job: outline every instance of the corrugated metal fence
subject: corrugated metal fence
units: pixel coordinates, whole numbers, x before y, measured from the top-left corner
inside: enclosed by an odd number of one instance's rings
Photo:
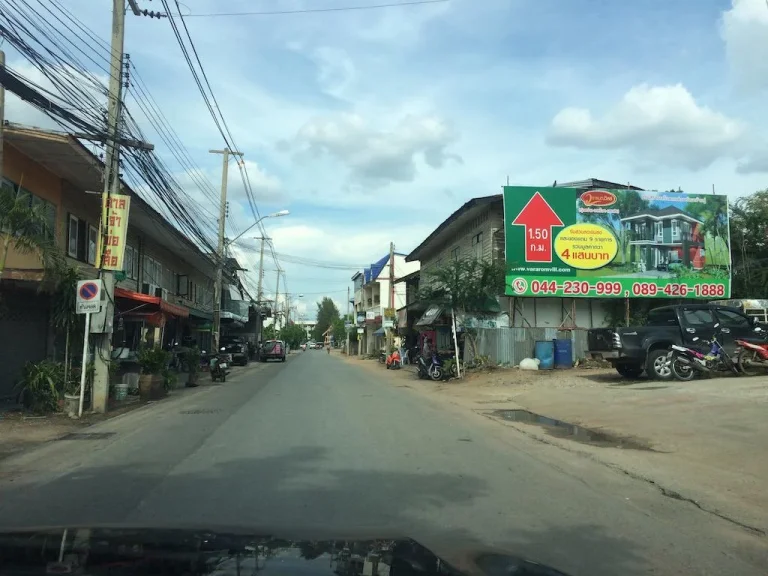
[[[523,358],[533,358],[535,341],[549,341],[557,339],[571,339],[573,343],[573,360],[584,358],[587,348],[587,330],[583,329],[567,330],[563,331],[553,328],[481,328],[476,330],[477,336],[477,346],[479,355],[488,355],[493,363],[501,365],[517,365]],[[465,360],[471,360],[470,346],[465,346]]]

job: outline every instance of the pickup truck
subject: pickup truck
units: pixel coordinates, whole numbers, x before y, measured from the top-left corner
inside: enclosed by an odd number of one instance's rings
[[[588,334],[588,346],[590,358],[607,361],[624,377],[637,378],[644,372],[652,379],[669,380],[672,376],[666,357],[673,344],[701,348],[701,340],[711,339],[717,330],[718,340],[729,354],[737,349],[736,339],[764,340],[766,332],[755,319],[734,308],[709,304],[686,304],[660,307],[650,310],[645,325],[625,327],[589,329]]]

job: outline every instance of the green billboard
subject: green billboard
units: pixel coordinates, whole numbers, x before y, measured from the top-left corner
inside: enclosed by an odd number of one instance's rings
[[[731,270],[727,196],[691,194],[677,192],[651,192],[629,189],[618,190],[506,186],[504,190],[506,277],[506,294],[510,296],[627,298],[730,298]]]

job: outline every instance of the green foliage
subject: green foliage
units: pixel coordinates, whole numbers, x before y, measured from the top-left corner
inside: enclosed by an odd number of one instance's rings
[[[64,334],[75,335],[77,325],[79,319],[76,313],[76,293],[77,283],[80,279],[80,275],[79,270],[73,267],[66,266],[57,272],[52,296],[50,321],[52,326],[57,330]]]
[[[317,304],[317,314],[316,319],[317,323],[312,332],[312,337],[314,341],[321,342],[325,339],[323,335],[340,317],[340,313],[332,299],[328,297],[324,297],[321,302]]]
[[[341,318],[337,318],[333,323],[333,327],[332,334],[335,342],[342,342],[346,341],[346,337],[347,331],[345,327],[345,321]]]
[[[173,372],[167,367],[162,367],[161,374],[163,378],[163,386],[165,391],[167,392],[175,388],[177,381],[177,375]]]
[[[262,340],[264,341],[277,339],[278,335],[274,324],[270,324],[262,329]]]
[[[284,341],[291,349],[297,349],[302,343],[306,341],[306,333],[303,327],[292,322],[281,329],[279,335],[279,339]]]
[[[768,190],[763,190],[739,199],[732,206],[730,228],[733,282],[732,287],[732,298],[768,298]]]
[[[200,370],[201,353],[198,347],[190,348],[183,353],[183,360],[186,364],[190,375],[197,374]]]
[[[584,222],[598,224],[608,228],[613,232],[617,239],[618,243],[618,264],[628,263],[628,251],[631,231],[626,230],[617,216],[613,214],[596,212],[598,213],[584,213],[580,215]],[[617,201],[611,208],[618,208],[620,215],[628,215],[635,214],[650,207],[648,201],[642,199],[638,191],[630,190],[625,190],[617,195]]]
[[[18,390],[22,404],[28,409],[37,414],[46,414],[57,410],[60,392],[64,387],[64,364],[48,360],[44,360],[36,363],[28,362],[24,368]]]
[[[453,308],[455,311],[479,316],[498,313],[498,296],[504,295],[505,272],[503,264],[479,259],[454,260],[443,266],[427,273],[425,285],[419,292],[419,299],[448,308]]]
[[[55,230],[50,229],[45,206],[40,204],[36,205],[32,202],[30,195],[19,188],[15,190],[10,186],[0,185],[0,230],[5,232],[0,234],[0,280],[4,271],[8,253],[11,247],[21,254],[36,253],[41,257],[44,269],[46,273],[61,266],[64,261],[63,254],[55,247]]]
[[[154,347],[141,347],[138,351],[137,358],[143,374],[161,374],[164,368],[168,365],[170,358],[170,353],[160,348]]]

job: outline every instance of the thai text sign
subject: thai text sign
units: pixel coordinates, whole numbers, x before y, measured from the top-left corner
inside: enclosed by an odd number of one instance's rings
[[[586,190],[574,188],[504,187],[504,204],[506,264],[506,294],[510,296],[704,298],[729,298],[731,270],[727,196],[629,190]]]
[[[105,193],[102,197],[102,222],[99,237],[99,249],[96,254],[101,254],[101,269],[121,272],[124,268],[124,258],[130,206],[130,197],[126,195],[112,194],[108,196]]]

